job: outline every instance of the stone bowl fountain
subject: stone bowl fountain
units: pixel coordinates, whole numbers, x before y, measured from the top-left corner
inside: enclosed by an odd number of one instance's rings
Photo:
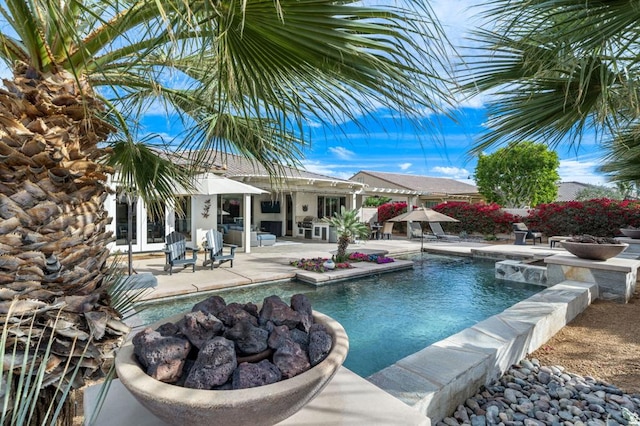
[[[349,346],[348,338],[344,329],[337,321],[317,311],[313,311],[314,322],[324,325],[333,339],[332,348],[325,359],[310,369],[294,377],[267,385],[245,389],[227,390],[203,390],[187,388],[162,382],[150,377],[139,364],[134,353],[134,348],[130,338],[118,351],[115,362],[118,377],[124,385],[138,401],[157,417],[170,424],[195,426],[217,424],[228,426],[273,425],[291,416],[318,395],[333,377],[346,358]],[[185,315],[181,314],[151,325],[154,329],[168,321],[176,322]]]
[[[606,260],[616,256],[628,248],[629,245],[625,243],[612,244],[604,243],[592,243],[580,242],[562,241],[561,244],[568,252],[580,258],[592,260]]]

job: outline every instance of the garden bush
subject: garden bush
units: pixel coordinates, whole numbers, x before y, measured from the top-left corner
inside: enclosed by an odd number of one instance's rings
[[[382,223],[386,221],[407,211],[407,202],[390,202],[382,205],[378,207],[378,222]]]
[[[586,234],[604,237],[612,237],[620,234],[619,229],[623,227],[640,227],[640,202],[627,200],[620,201],[603,198],[584,201],[578,201],[558,202],[538,205],[535,210],[531,211],[526,221],[530,229],[535,229],[548,236],[557,235],[579,235]]]
[[[500,233],[512,233],[512,223],[520,221],[520,217],[503,211],[499,205],[495,203],[489,203],[446,202],[437,205],[432,208],[435,210],[459,220],[459,223],[443,222],[442,225],[445,231],[449,233],[456,234],[465,233],[470,234],[477,233],[487,236],[494,236]]]

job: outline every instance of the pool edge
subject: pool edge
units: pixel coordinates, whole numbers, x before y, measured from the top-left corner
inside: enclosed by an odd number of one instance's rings
[[[598,284],[570,281],[565,281],[544,290],[477,324],[404,358],[367,378],[372,383],[431,419],[431,423],[435,424],[455,411],[456,407],[475,394],[480,387],[500,377],[510,367],[541,346],[593,302],[598,296]]]

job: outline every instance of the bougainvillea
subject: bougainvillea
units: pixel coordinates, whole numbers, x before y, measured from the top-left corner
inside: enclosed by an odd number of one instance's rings
[[[586,234],[604,237],[612,237],[620,234],[619,229],[625,227],[640,227],[640,202],[626,200],[620,201],[603,198],[583,201],[558,202],[538,205],[535,210],[531,211],[526,221],[530,229],[535,229],[548,236],[557,235],[577,235]]]
[[[407,211],[407,202],[393,202],[384,204],[378,207],[378,222],[382,223],[386,221]]]
[[[521,217],[502,211],[499,205],[495,203],[489,203],[446,202],[436,205],[432,209],[459,220],[459,223],[445,222],[442,223],[443,227],[447,233],[458,234],[462,232],[469,234],[479,233],[486,236],[493,235],[500,233],[510,233],[512,230],[512,223],[521,221]]]

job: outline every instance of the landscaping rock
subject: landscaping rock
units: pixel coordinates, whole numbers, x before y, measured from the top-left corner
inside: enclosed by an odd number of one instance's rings
[[[257,327],[252,324],[246,319],[242,319],[224,333],[224,337],[235,342],[236,348],[241,355],[247,355],[256,354],[265,350],[268,348],[267,341],[269,337],[269,334],[267,330]]]
[[[224,324],[212,314],[207,314],[199,310],[198,311],[187,313],[182,320],[177,323],[177,325],[181,333],[185,335],[193,345],[199,349],[209,340],[216,336],[221,334],[224,329]]]
[[[232,384],[232,389],[241,389],[255,387],[273,383],[280,381],[282,376],[280,371],[274,364],[267,360],[263,360],[258,363],[241,363],[233,373]]]
[[[201,389],[212,389],[225,383],[230,379],[237,366],[237,361],[234,342],[223,337],[217,336],[207,342],[199,351],[198,356],[185,381],[184,386],[188,388]]]
[[[280,369],[283,378],[291,378],[309,369],[310,367],[309,358],[306,352],[301,349],[301,346],[291,340],[286,340],[275,352],[273,356],[273,363]]]
[[[133,340],[134,348],[134,352],[142,366],[146,368],[146,373],[150,376],[157,380],[168,383],[174,383],[180,378],[185,361],[191,349],[191,344],[186,338],[174,337],[165,337],[150,328],[146,328],[135,336]]]
[[[316,365],[326,358],[330,351],[332,346],[332,339],[326,330],[325,327],[320,324],[313,324],[310,329],[309,338],[309,346],[308,348],[309,360],[312,367]]]
[[[474,397],[467,399],[464,406],[467,412],[471,414],[467,422],[459,406],[453,416],[464,424],[480,426],[486,424],[520,425],[529,426],[558,425],[589,426],[632,425],[640,424],[640,395],[627,395],[615,386],[600,382],[590,377],[584,377],[571,374],[556,366],[541,366],[537,359],[522,361],[510,369],[498,380],[480,389]],[[442,426],[451,424],[451,420],[444,419],[436,425]],[[480,414],[485,411],[486,417]]]
[[[260,324],[264,325],[269,321],[273,322],[276,326],[286,325],[290,329],[297,328],[302,322],[302,316],[285,303],[280,297],[275,295],[265,298],[264,300],[262,308],[260,312]]]
[[[299,313],[301,318],[301,329],[306,332],[309,332],[309,329],[313,323],[313,320],[311,303],[307,296],[302,294],[297,294],[291,297],[291,308],[295,311]]]
[[[199,311],[216,316],[226,307],[226,303],[222,297],[218,296],[212,296],[200,302],[199,302],[192,307],[192,312]]]
[[[227,327],[232,327],[241,320],[245,319],[255,326],[257,326],[258,322],[257,318],[250,313],[245,310],[243,305],[236,303],[231,303],[216,315]]]

